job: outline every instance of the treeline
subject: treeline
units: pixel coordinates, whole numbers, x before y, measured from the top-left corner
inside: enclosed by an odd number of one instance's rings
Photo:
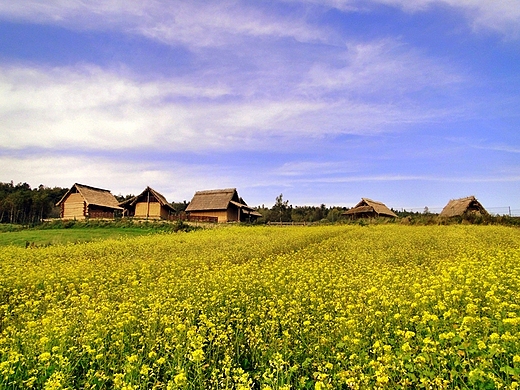
[[[268,209],[263,205],[256,210],[263,216],[258,221],[259,223],[266,222],[317,222],[322,221],[335,222],[342,218],[342,214],[349,208],[333,206],[328,208],[325,204],[318,206],[294,206],[290,205],[288,200],[283,200],[283,194],[281,194],[276,198],[274,206]]]
[[[12,181],[9,183],[4,183],[0,182],[0,223],[25,224],[32,224],[48,218],[58,218],[60,211],[55,205],[67,191],[68,189],[57,187],[52,188],[41,185],[36,188],[31,188],[29,184],[23,182],[15,185]]]

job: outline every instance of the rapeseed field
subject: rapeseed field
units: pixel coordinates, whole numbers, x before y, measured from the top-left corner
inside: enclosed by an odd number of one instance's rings
[[[520,375],[520,230],[493,226],[402,226],[398,225],[287,227],[237,227],[32,249],[10,247],[0,248],[0,389],[266,389],[416,389],[519,388]]]

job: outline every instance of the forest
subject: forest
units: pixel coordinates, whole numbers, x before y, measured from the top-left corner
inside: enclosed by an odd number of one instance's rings
[[[59,218],[59,210],[55,205],[67,191],[67,188],[56,187],[52,188],[40,185],[34,189],[28,183],[21,183],[15,184],[11,181],[10,183],[4,183],[0,182],[0,223],[33,224],[49,218]]]

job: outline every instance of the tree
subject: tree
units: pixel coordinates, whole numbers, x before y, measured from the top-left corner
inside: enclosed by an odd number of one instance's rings
[[[55,217],[59,217],[59,212],[57,207],[55,207],[56,202],[66,193],[67,189],[56,187],[52,189],[41,185],[33,189],[26,183],[20,183],[16,185],[12,183],[0,183],[0,222],[17,223],[25,224],[30,223],[34,223],[46,218]]]
[[[274,221],[286,222],[291,221],[292,206],[289,206],[289,200],[283,200],[283,194],[281,194],[276,198],[275,203],[271,209],[270,216],[269,220]]]

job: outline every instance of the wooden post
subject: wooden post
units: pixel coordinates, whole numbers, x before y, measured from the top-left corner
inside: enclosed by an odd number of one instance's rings
[[[146,218],[148,221],[149,216],[150,200],[150,192],[148,189],[147,196],[147,209]]]

